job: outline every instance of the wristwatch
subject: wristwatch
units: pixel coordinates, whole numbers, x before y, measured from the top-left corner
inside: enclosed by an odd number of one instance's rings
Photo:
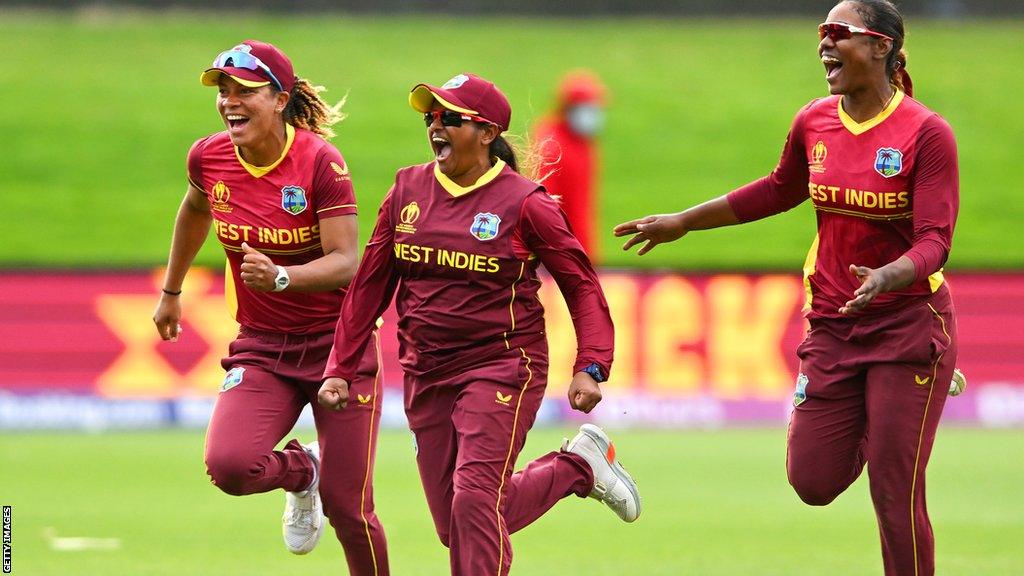
[[[602,383],[606,381],[606,378],[602,372],[601,367],[596,363],[592,363],[582,370],[590,375],[597,383]]]
[[[290,284],[290,278],[285,267],[281,266],[277,266],[277,275],[274,281],[274,292],[279,292],[285,290]]]

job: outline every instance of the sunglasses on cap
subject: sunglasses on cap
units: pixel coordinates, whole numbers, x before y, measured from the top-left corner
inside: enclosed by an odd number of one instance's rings
[[[258,58],[249,53],[237,50],[231,50],[220,53],[212,64],[212,68],[219,68],[230,67],[241,68],[253,71],[261,71],[266,74],[279,91],[283,91],[283,87],[281,83],[271,71],[269,67]]]
[[[834,42],[849,39],[855,34],[859,34],[892,40],[890,36],[867,29],[854,26],[845,23],[835,22],[825,22],[818,25],[819,40],[823,40],[826,36]]]
[[[481,117],[463,114],[452,110],[432,110],[424,113],[424,121],[426,126],[429,127],[435,119],[440,119],[442,126],[455,127],[461,127],[464,120],[490,124],[491,122]]]

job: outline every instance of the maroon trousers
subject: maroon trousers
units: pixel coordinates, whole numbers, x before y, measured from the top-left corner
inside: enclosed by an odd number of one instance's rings
[[[316,399],[326,361],[334,340],[332,332],[304,337],[260,332],[243,327],[222,364],[228,372],[207,431],[205,462],[212,482],[227,494],[242,495],[275,490],[300,491],[309,486],[315,476],[311,460],[294,439],[278,452],[273,448],[290,432],[304,406],[311,403],[320,446],[321,462],[319,487],[324,509],[344,549],[349,571],[353,576],[385,576],[389,574],[385,534],[374,510],[372,479],[381,404],[380,355],[378,335],[374,334],[375,346],[369,347],[350,390],[351,398],[346,410],[336,411],[320,408]]]
[[[499,576],[508,575],[513,557],[509,535],[532,523],[561,499],[573,493],[584,498],[593,487],[593,475],[585,460],[576,455],[555,451],[529,463],[524,470],[513,474],[516,459],[523,446],[545,393],[547,370],[546,344],[542,341],[527,348],[517,348],[481,360],[468,369],[436,378],[406,376],[406,411],[417,446],[417,462],[428,504],[440,541],[449,548],[452,576]]]
[[[811,505],[827,505],[847,488],[868,464],[870,491],[879,525],[885,574],[889,576],[929,576],[934,574],[934,539],[925,501],[925,471],[957,358],[956,319],[947,289],[943,288],[928,301],[883,317],[833,320],[812,320],[810,332],[798,349],[801,366],[789,430],[787,466],[790,483],[802,500]]]

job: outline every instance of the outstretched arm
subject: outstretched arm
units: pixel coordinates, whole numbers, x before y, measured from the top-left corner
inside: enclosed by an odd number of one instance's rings
[[[721,196],[678,213],[653,215],[617,225],[614,229],[614,234],[619,237],[632,235],[623,246],[623,250],[628,250],[637,244],[644,243],[638,251],[638,255],[644,255],[659,244],[676,240],[691,231],[708,229],[740,223],[726,196]]]

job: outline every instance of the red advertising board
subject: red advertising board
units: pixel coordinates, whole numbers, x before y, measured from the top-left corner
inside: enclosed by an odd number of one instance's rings
[[[214,397],[224,375],[218,362],[238,329],[224,306],[222,276],[208,271],[194,270],[184,286],[184,334],[178,343],[161,342],[151,322],[160,273],[0,273],[0,427],[26,427],[25,410],[87,399],[109,409],[114,402],[146,411],[146,401],[205,402]],[[616,325],[616,362],[605,392],[604,419],[639,425],[705,425],[762,420],[784,420],[797,369],[794,351],[803,336],[803,287],[799,276],[734,274],[701,275],[605,271],[601,278]],[[946,417],[1002,425],[1024,423],[1024,274],[950,274],[959,319],[960,365],[971,382],[967,393],[946,405]],[[557,417],[568,416],[560,405],[575,350],[573,327],[554,283],[546,282],[539,296],[546,307],[552,369],[549,381],[550,413]],[[393,312],[389,312],[384,327],[385,380],[397,402],[401,384]],[[156,409],[156,420],[190,409],[179,404]]]

